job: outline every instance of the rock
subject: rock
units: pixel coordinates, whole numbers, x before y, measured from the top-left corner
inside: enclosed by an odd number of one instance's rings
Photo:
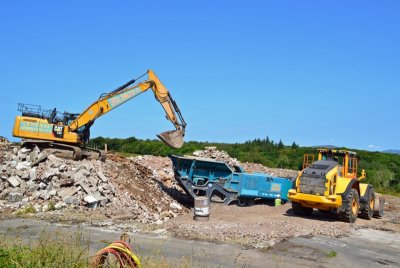
[[[61,164],[61,159],[60,159],[56,156],[52,154],[51,154],[47,156],[47,160],[49,160],[52,164],[56,166]]]
[[[29,178],[34,181],[36,180],[36,167],[32,168],[29,170]]]
[[[34,208],[36,212],[41,212],[42,210],[42,206],[38,204],[36,204],[32,207]]]
[[[16,176],[13,176],[7,179],[7,181],[14,187],[16,187],[20,185],[20,183]]]
[[[75,181],[71,178],[68,178],[64,179],[59,182],[61,188],[62,187],[68,187],[73,186],[74,182]]]
[[[31,152],[33,150],[24,147],[20,149],[22,150],[18,151],[23,154],[27,154]]]
[[[20,170],[21,175],[20,173],[20,175],[21,179],[25,180],[29,180],[30,178],[30,170],[28,169],[22,169],[24,170]]]
[[[95,203],[97,203],[98,200],[92,195],[87,195],[89,196],[85,196],[84,199],[85,202],[90,204]]]
[[[67,170],[67,166],[65,164],[61,164],[58,168],[60,172],[63,172]]]
[[[83,182],[80,182],[76,184],[79,185],[80,185],[84,191],[88,194],[91,194],[90,188],[84,183]]]
[[[8,175],[3,173],[0,175],[0,178],[3,180],[7,180],[8,179]]]
[[[57,195],[57,191],[55,190],[50,190],[48,193],[49,196],[56,196]]]
[[[28,162],[18,162],[16,165],[16,169],[19,170],[26,169],[30,168],[30,163]]]
[[[48,153],[44,152],[40,152],[38,155],[37,160],[31,163],[31,165],[32,167],[37,165],[42,162],[46,160],[48,156]]]
[[[38,190],[39,187],[38,186],[33,180],[31,180],[27,182],[28,191],[31,192],[37,190]]]
[[[81,189],[81,187],[79,186],[76,188],[66,188],[58,192],[58,196],[59,196],[63,198],[67,197],[68,196],[72,196],[79,192]]]
[[[88,177],[87,180],[89,182],[90,186],[96,187],[97,186],[97,182],[98,182],[95,178],[91,177]]]
[[[78,205],[80,204],[79,199],[75,196],[68,196],[64,198],[63,201],[67,204]]]
[[[13,202],[21,202],[23,198],[23,195],[20,193],[16,192],[13,192],[9,193],[9,194],[8,198],[9,202],[15,203]]]
[[[170,208],[173,210],[177,211],[181,211],[183,209],[182,206],[174,202],[172,203],[170,203]]]
[[[255,247],[257,249],[266,249],[271,248],[276,244],[276,240],[275,239],[271,239],[273,240],[264,241],[256,244]]]
[[[100,178],[103,183],[105,183],[109,180],[108,179],[102,172],[97,172],[98,177]]]
[[[38,184],[39,189],[43,190],[46,189],[47,185],[45,183],[41,182],[40,182],[39,186]]]
[[[53,207],[57,210],[59,210],[66,207],[67,205],[67,204],[63,202],[60,202],[58,203]]]
[[[37,160],[38,158],[38,156],[40,152],[39,148],[36,146],[33,150],[29,155],[30,161],[33,162]]]
[[[79,181],[85,178],[90,175],[90,172],[88,170],[84,169],[80,169],[74,174],[73,178],[75,181]]]
[[[163,211],[162,213],[161,211],[160,218],[161,219],[170,218],[172,216],[169,211]]]
[[[26,160],[27,154],[25,154],[20,151],[21,152],[18,152],[17,158],[18,156],[18,161],[21,162]]]
[[[163,221],[159,219],[157,220],[156,220],[155,224],[159,225],[163,224]],[[161,228],[161,230],[162,230],[162,229]]]

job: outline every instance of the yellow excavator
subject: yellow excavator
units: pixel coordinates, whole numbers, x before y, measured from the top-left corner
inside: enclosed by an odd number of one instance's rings
[[[183,144],[183,140],[186,124],[176,103],[167,89],[151,69],[137,79],[133,79],[109,93],[102,94],[99,99],[89,106],[82,113],[78,114],[65,112],[60,115],[56,109],[52,110],[42,110],[40,106],[33,105],[19,104],[18,110],[23,114],[16,117],[13,129],[13,136],[22,138],[21,143],[22,147],[32,148],[36,146],[41,150],[65,158],[77,160],[84,158],[105,160],[105,152],[97,149],[85,147],[89,140],[90,134],[90,128],[96,119],[132,99],[138,95],[150,89],[152,89],[156,99],[162,106],[166,113],[166,118],[174,125],[175,130],[163,132],[157,136],[166,144],[174,148],[180,148]],[[134,82],[147,74],[148,79],[138,83]]]

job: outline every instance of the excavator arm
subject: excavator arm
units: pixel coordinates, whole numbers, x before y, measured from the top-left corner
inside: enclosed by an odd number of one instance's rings
[[[152,89],[156,99],[162,106],[166,113],[166,118],[174,125],[175,130],[163,132],[157,136],[166,144],[174,148],[180,148],[183,144],[183,137],[185,133],[186,124],[177,105],[173,99],[170,93],[167,89],[161,82],[152,70],[147,70],[148,79],[135,85],[131,85],[137,81],[132,80],[123,85],[111,92],[103,95],[96,101],[92,104],[74,120],[68,125],[70,131],[75,132],[81,132],[84,137],[96,119],[100,117],[119,106],[123,104],[149,89]]]

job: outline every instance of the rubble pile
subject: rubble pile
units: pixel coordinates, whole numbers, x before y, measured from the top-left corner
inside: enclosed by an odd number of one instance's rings
[[[174,187],[176,186],[176,182],[177,181],[173,180],[174,174],[172,168],[172,164],[170,159],[166,157],[155,156],[149,155],[145,155],[143,156],[139,156],[131,157],[127,158],[139,164],[142,166],[148,167],[152,172],[155,177],[161,179],[165,185],[166,184],[169,187]]]
[[[217,147],[212,146],[214,147],[205,147],[205,150],[197,150],[193,152],[193,156],[200,157],[209,158],[227,163],[228,165],[232,167],[235,165],[241,165],[241,163],[235,158],[230,157],[228,153],[222,150],[217,150]]]
[[[290,178],[298,177],[297,176],[299,171],[288,169],[274,168],[270,168],[257,163],[250,163],[246,162],[241,164],[244,169],[248,172],[254,173],[256,172],[269,174],[275,177]]]
[[[157,174],[145,166],[121,157],[115,157],[104,162],[93,160],[87,160],[77,161],[61,159],[53,155],[44,155],[36,146],[33,150],[24,148],[20,149],[15,147],[10,150],[6,147],[2,147],[0,155],[2,160],[0,167],[0,210],[18,211],[27,207],[33,207],[36,212],[45,212],[51,210],[60,210],[67,207],[82,211],[99,212],[110,218],[124,217],[146,223],[160,223],[188,211],[168,195],[168,187],[159,180]]]
[[[229,166],[233,167],[234,165],[238,165],[243,167],[246,171],[252,173],[256,172],[269,174],[273,176],[287,178],[292,178],[298,175],[298,171],[289,169],[285,169],[273,168],[266,167],[261,164],[253,163],[242,163],[235,158],[230,157],[228,153],[224,151],[217,150],[217,147],[206,147],[205,150],[198,150],[193,153],[193,156],[199,157],[210,158],[215,160],[220,161],[226,162]]]

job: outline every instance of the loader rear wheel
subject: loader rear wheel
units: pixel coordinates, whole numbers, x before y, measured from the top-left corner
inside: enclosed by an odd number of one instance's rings
[[[361,210],[360,217],[370,220],[373,216],[374,209],[375,203],[375,193],[373,188],[371,187],[370,186],[365,195],[365,205],[364,203],[361,207]]]
[[[295,215],[302,216],[311,216],[313,211],[313,209],[312,208],[304,207],[299,203],[295,202],[292,202],[292,208]]]
[[[351,190],[347,195],[345,199],[346,201],[344,205],[346,206],[340,216],[346,222],[353,223],[356,221],[359,211],[359,206],[360,208],[359,201],[359,195],[356,189],[351,189]]]

